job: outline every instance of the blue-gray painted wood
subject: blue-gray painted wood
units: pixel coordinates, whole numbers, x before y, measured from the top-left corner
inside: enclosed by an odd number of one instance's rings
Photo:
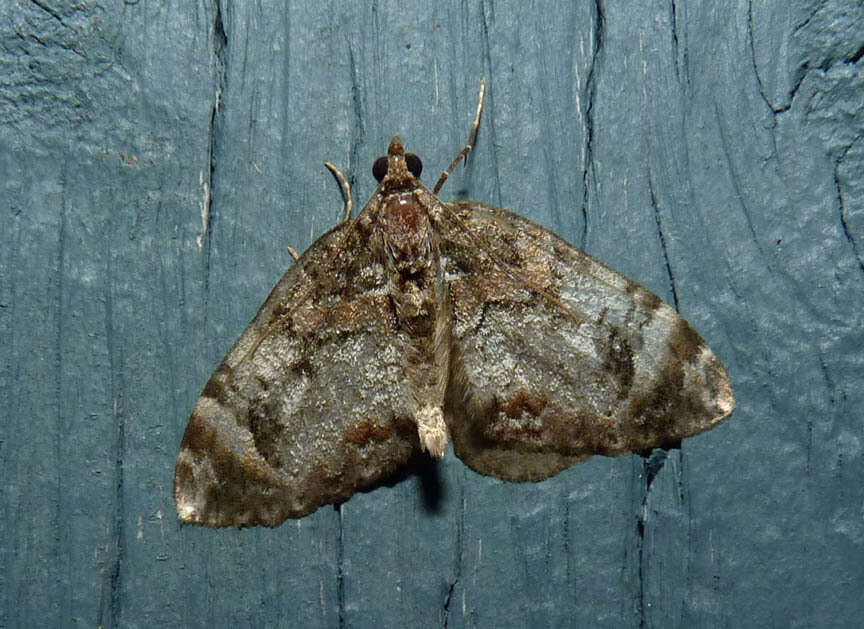
[[[437,2],[422,10],[402,3],[198,2],[11,0],[0,5],[0,405],[0,627],[34,626],[669,627],[857,627],[864,612],[864,419],[864,4],[851,0],[521,3]],[[467,169],[459,168],[441,193],[444,198],[471,198],[511,208],[545,225],[675,304],[727,364],[738,406],[731,420],[665,456],[593,459],[540,484],[507,484],[472,473],[450,453],[438,467],[441,499],[431,508],[416,477],[272,530],[210,530],[178,526],[171,494],[172,472],[182,430],[202,385],[291,260],[287,246],[302,250],[339,219],[340,190],[321,162],[331,160],[350,176],[358,205],[372,192],[371,164],[397,131],[433,180],[465,141],[481,75],[490,86],[478,142]]]

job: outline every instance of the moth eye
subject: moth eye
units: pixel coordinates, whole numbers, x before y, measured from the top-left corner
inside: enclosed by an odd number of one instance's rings
[[[421,174],[422,170],[422,162],[420,158],[416,155],[408,152],[405,156],[406,164],[409,171],[414,177],[419,178]]]
[[[372,172],[375,179],[380,183],[383,179],[387,172],[387,157],[382,156],[377,159],[374,163],[372,168]]]

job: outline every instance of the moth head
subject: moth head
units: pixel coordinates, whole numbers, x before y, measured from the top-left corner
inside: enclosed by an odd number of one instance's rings
[[[373,175],[379,183],[395,187],[409,183],[415,178],[419,178],[422,171],[422,162],[417,155],[405,152],[398,134],[390,142],[387,156],[379,157],[373,164]]]

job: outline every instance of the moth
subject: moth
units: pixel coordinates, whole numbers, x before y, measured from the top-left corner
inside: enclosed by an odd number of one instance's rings
[[[420,180],[422,161],[405,151],[398,135],[372,169],[379,186],[356,218],[351,218],[350,186],[333,166],[346,198],[346,219],[316,240],[285,274],[205,386],[185,429],[175,470],[174,494],[182,522],[216,526],[278,525],[387,482],[420,456],[443,457],[449,442],[460,460],[479,473],[510,481],[540,481],[594,455],[616,456],[678,446],[682,439],[711,428],[730,414],[735,402],[724,366],[689,324],[657,296],[534,223],[511,212],[474,201],[444,202],[436,196],[447,175],[470,149],[479,123],[483,88],[469,142],[431,191]]]

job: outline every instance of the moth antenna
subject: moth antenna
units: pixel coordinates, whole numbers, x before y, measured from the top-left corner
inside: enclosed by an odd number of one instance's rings
[[[467,159],[475,141],[480,122],[485,93],[485,77],[482,76],[475,117],[469,135],[468,142],[439,178],[433,190],[433,194],[437,194],[451,173],[458,164],[460,160],[464,158],[467,166]]]
[[[345,202],[345,208],[344,215],[341,222],[347,221],[351,216],[353,204],[350,185],[344,176],[334,165],[329,162],[325,161],[324,164],[334,175],[340,184]]]
[[[299,260],[299,256],[296,251],[296,250],[291,247],[292,246],[288,246],[286,247],[289,253],[293,258],[295,262]]]

